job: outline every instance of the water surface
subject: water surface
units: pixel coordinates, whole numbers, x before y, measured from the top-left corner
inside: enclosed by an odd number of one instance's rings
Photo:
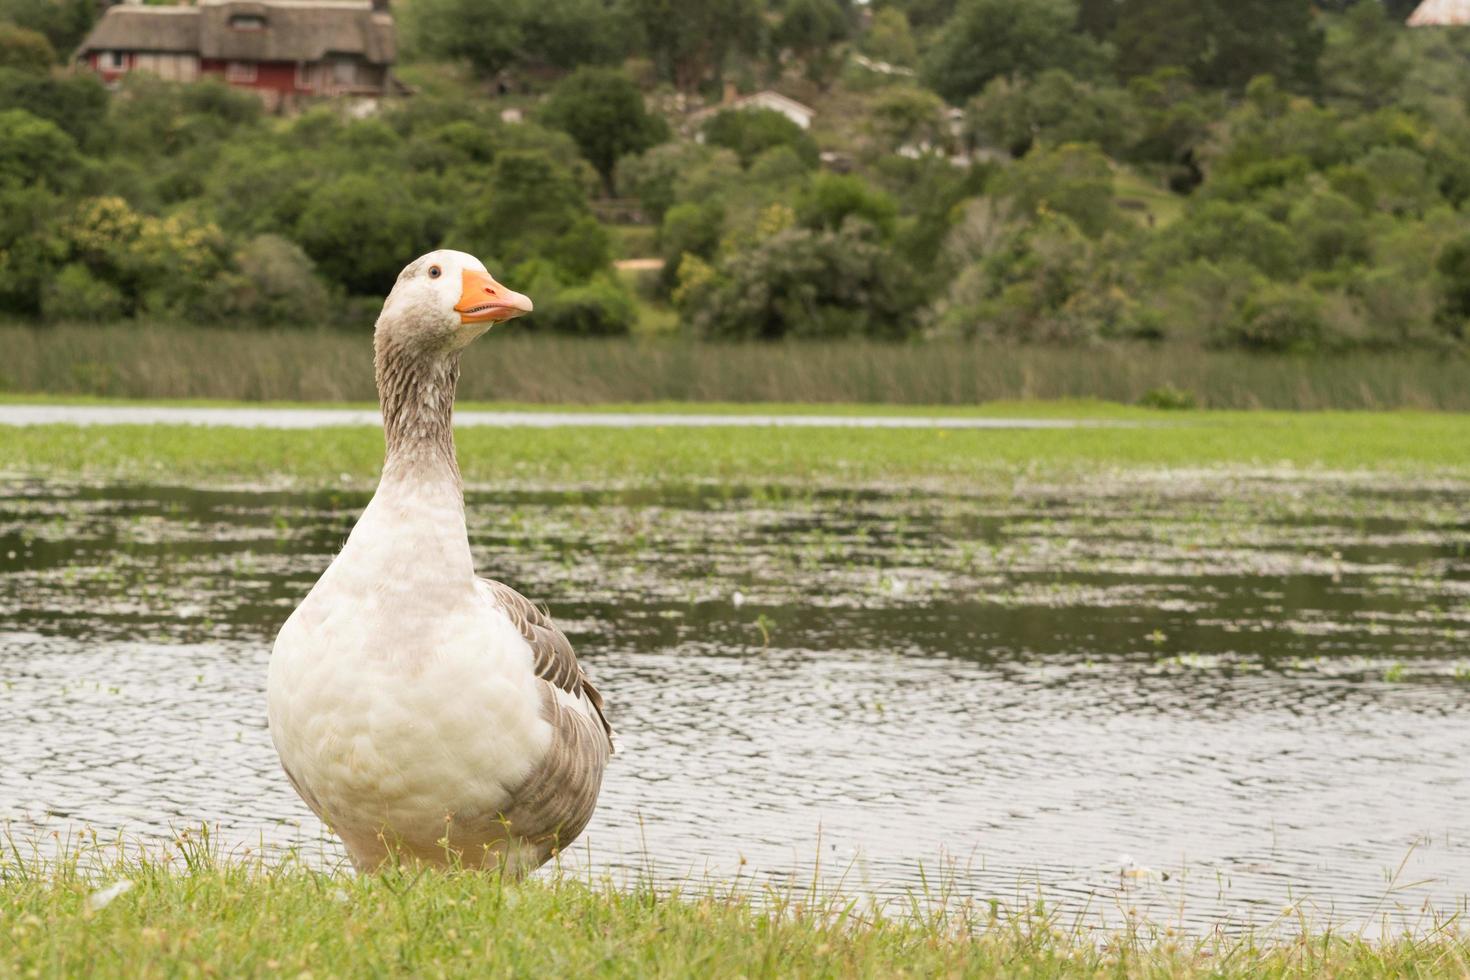
[[[1138,914],[1191,927],[1269,923],[1289,907],[1344,924],[1461,909],[1470,890],[1470,520],[1463,484],[1176,473],[950,493],[696,489],[674,492],[469,492],[471,536],[478,568],[549,604],[608,700],[622,739],[594,821],[570,861],[603,870],[779,883],[820,878],[849,892],[898,897],[943,878],[960,897],[1013,904],[1038,898],[1094,922]],[[368,495],[19,483],[0,487],[0,815],[28,833],[85,827],[151,837],[207,821],[227,844],[299,845],[322,861],[340,854],[280,774],[265,726],[263,682],[273,633],[343,542]]]

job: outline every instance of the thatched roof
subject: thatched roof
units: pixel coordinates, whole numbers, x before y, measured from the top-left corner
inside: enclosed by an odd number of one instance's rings
[[[1463,26],[1470,25],[1470,0],[1424,0],[1408,19],[1407,24],[1412,27],[1431,26]]]
[[[109,8],[77,50],[78,56],[101,50],[195,53],[202,58],[243,61],[315,62],[332,53],[361,55],[369,63],[391,65],[397,53],[393,18],[364,0],[217,0],[196,6],[143,6],[122,4]],[[230,25],[238,18],[263,18],[265,26],[242,29]]]

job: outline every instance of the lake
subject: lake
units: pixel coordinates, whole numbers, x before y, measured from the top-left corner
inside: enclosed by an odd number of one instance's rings
[[[1191,929],[1265,926],[1300,910],[1317,924],[1411,923],[1464,910],[1470,883],[1470,486],[1426,480],[1179,471],[1118,476],[1036,477],[961,490],[722,488],[640,491],[472,489],[466,496],[477,567],[551,606],[607,700],[621,739],[593,824],[565,860],[578,871],[801,887],[812,878],[851,894],[893,899],[935,890],[1012,907],[1041,899],[1067,917],[1113,923],[1130,914]],[[340,852],[281,776],[265,725],[264,681],[273,634],[341,545],[368,493],[11,483],[0,484],[0,812],[18,836],[93,829],[150,839],[207,822],[225,847],[297,847],[313,861],[339,862]]]

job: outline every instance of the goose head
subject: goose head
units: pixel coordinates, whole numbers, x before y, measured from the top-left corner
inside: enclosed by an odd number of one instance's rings
[[[493,278],[480,260],[467,253],[446,249],[427,253],[405,266],[386,300],[375,330],[379,336],[399,344],[429,350],[458,350],[497,324],[533,311],[533,303],[527,296],[504,287]]]

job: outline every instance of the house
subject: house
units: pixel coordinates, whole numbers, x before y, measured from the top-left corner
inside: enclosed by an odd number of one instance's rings
[[[1463,26],[1470,25],[1470,0],[1424,0],[1408,18],[1407,25],[1413,27],[1436,26]]]
[[[772,90],[765,90],[741,97],[736,97],[733,84],[727,83],[724,98],[721,104],[700,110],[689,117],[689,122],[695,126],[701,125],[706,120],[724,110],[765,109],[778,112],[804,130],[809,129],[816,112],[813,108]]]
[[[315,96],[349,96],[372,100],[403,90],[391,73],[396,51],[395,26],[385,0],[205,0],[196,6],[147,6],[129,3],[109,7],[77,50],[76,61],[111,84],[131,72],[146,72],[168,80],[189,81],[215,75],[231,85],[258,91],[271,108],[291,108],[302,99]]]

